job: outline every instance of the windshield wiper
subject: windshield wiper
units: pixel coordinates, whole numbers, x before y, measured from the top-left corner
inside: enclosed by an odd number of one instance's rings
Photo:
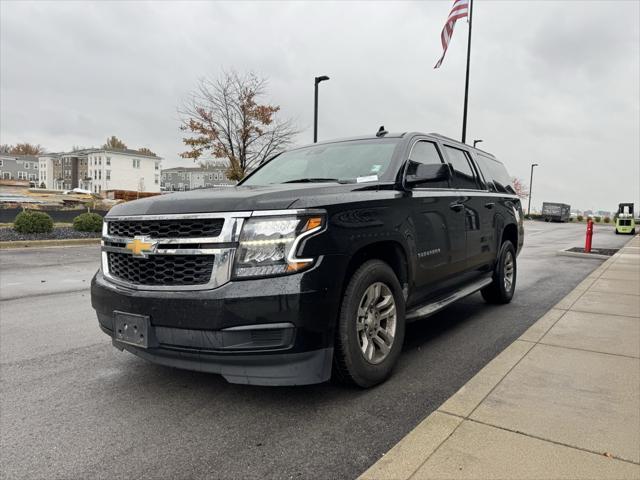
[[[335,182],[339,183],[342,182],[338,179],[332,178],[323,178],[317,177],[319,178],[303,178],[291,180],[283,182],[281,183],[312,183],[331,182]]]

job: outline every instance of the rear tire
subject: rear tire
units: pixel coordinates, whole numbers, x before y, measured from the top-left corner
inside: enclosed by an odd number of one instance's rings
[[[389,377],[401,353],[405,330],[405,305],[401,286],[393,270],[385,263],[379,260],[370,260],[363,264],[352,276],[345,291],[342,302],[336,332],[334,355],[334,374],[339,381],[367,388],[382,382]]]
[[[486,303],[499,304],[506,304],[511,302],[515,291],[517,272],[516,252],[512,243],[508,240],[502,243],[494,270],[492,283],[480,291]]]

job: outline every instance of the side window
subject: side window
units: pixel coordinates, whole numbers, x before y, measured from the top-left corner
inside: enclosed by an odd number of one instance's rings
[[[478,189],[478,183],[473,169],[470,163],[468,156],[464,151],[451,147],[445,146],[448,158],[454,170],[454,187],[464,189]]]
[[[487,188],[490,192],[499,192],[493,180],[493,176],[490,164],[493,160],[480,154],[475,153],[475,160],[476,164],[480,170],[485,180]]]
[[[418,141],[412,148],[406,174],[409,175],[415,174],[417,166],[420,164],[444,164],[434,143],[426,141]],[[419,188],[449,188],[448,181],[434,181],[416,185]]]
[[[491,179],[495,189],[493,191],[500,193],[514,194],[516,192],[512,189],[510,178],[503,164],[492,158],[481,155],[477,155],[477,158],[486,177]]]

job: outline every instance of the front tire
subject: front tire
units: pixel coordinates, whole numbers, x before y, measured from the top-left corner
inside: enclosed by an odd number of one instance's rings
[[[342,300],[336,335],[334,359],[334,373],[338,380],[365,388],[381,383],[389,377],[401,353],[405,330],[405,305],[401,286],[393,270],[385,263],[379,260],[370,260],[363,264],[350,279]]]
[[[515,248],[511,242],[507,240],[502,245],[500,249],[494,270],[492,283],[481,290],[481,294],[487,303],[498,304],[506,304],[511,302],[515,291],[517,271],[516,253]]]

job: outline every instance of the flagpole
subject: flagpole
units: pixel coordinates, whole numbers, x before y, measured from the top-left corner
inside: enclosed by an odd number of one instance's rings
[[[472,27],[473,0],[469,0],[469,14],[468,18],[469,22],[468,37],[467,60],[466,67],[466,77],[465,86],[464,105],[463,114],[462,137],[462,143],[466,143],[467,120],[468,104],[469,83],[470,61],[471,49]]]

